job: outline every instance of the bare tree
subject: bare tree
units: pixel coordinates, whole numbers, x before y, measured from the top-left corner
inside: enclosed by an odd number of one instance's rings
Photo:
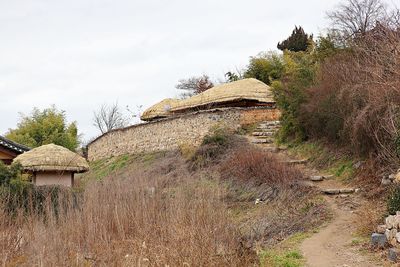
[[[185,90],[186,92],[181,95],[184,98],[190,97],[197,94],[201,93],[213,87],[214,85],[210,78],[206,75],[203,75],[198,77],[194,76],[187,79],[181,79],[175,87],[180,90]]]
[[[357,35],[365,35],[365,33],[373,28],[377,22],[384,22],[388,16],[385,4],[380,0],[347,0],[336,7],[338,8],[326,14],[331,21],[332,30],[345,41],[351,39]]]
[[[400,31],[400,9],[397,7],[396,7],[390,12],[389,22],[387,23],[389,27],[393,29],[398,29],[396,30]]]
[[[127,126],[128,122],[130,121],[126,118],[125,118],[118,105],[118,103],[114,103],[116,104],[109,105],[103,104],[97,112],[94,112],[93,125],[103,134],[117,128],[121,128]]]

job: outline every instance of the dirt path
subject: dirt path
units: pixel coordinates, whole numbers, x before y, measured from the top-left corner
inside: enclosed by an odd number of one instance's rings
[[[307,266],[314,267],[334,267],[339,266],[370,267],[381,266],[373,262],[366,256],[361,254],[358,247],[351,244],[353,239],[352,233],[356,230],[353,223],[356,218],[355,212],[359,206],[357,196],[350,195],[346,197],[323,196],[327,203],[333,214],[333,219],[323,228],[320,231],[304,241],[301,246],[301,250],[307,262]],[[325,185],[321,181],[321,187]],[[337,185],[342,187],[344,186],[337,183]]]
[[[306,260],[306,265],[310,267],[375,267],[383,265],[373,261],[364,253],[362,254],[359,246],[352,244],[354,237],[353,233],[357,230],[354,223],[357,218],[356,214],[366,202],[357,193],[345,195],[323,195],[326,202],[333,215],[331,220],[315,234],[303,242],[300,248],[302,253]],[[276,152],[276,146],[272,143],[265,141],[265,137],[263,133],[274,133],[277,123],[264,123],[264,126],[260,124],[254,131],[252,135],[248,136],[248,140],[263,149],[270,151]],[[320,189],[344,189],[349,187],[334,179],[326,179],[319,182],[307,182]],[[318,171],[307,167],[307,165],[300,164],[299,167],[308,178],[311,175],[321,175]],[[281,151],[276,154],[283,160],[287,162],[293,160],[285,151]]]
[[[329,195],[322,194],[332,214],[332,219],[316,233],[302,243],[300,249],[306,260],[306,266],[311,267],[377,267],[383,265],[372,260],[367,254],[360,251],[360,246],[352,244],[356,227],[354,223],[357,219],[357,213],[366,203],[358,193],[353,194]],[[350,188],[349,186],[333,178],[317,182],[308,182],[322,191],[324,189],[341,189]],[[317,170],[313,170],[302,164],[298,166],[307,177],[314,175],[321,175]],[[284,152],[279,152],[278,155],[284,160],[291,160],[293,159]]]
[[[320,231],[304,241],[301,245],[300,249],[306,260],[307,266],[312,267],[374,267],[383,265],[372,261],[366,254],[361,252],[359,246],[352,244],[356,227],[354,223],[357,219],[357,211],[362,208],[365,201],[357,194],[349,194],[347,195],[323,195],[326,202],[333,215],[332,220],[319,230]],[[348,188],[348,186],[334,179],[328,179],[320,182],[309,182],[320,189],[341,189]],[[307,176],[318,174],[316,170],[312,170],[304,166],[300,167]]]

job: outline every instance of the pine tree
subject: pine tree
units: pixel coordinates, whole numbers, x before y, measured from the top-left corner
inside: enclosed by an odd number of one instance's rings
[[[309,46],[311,43],[313,36],[305,33],[304,29],[300,26],[299,27],[295,26],[295,28],[292,33],[287,39],[283,41],[278,43],[277,48],[283,51],[283,50],[287,50],[295,52],[304,51],[306,51]]]

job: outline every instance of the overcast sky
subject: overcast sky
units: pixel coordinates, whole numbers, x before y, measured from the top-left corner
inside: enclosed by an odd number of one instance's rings
[[[19,112],[29,114],[33,107],[44,108],[54,104],[60,109],[65,110],[69,121],[77,121],[79,130],[86,140],[98,134],[92,123],[93,112],[102,104],[118,102],[123,108],[128,105],[134,112],[138,104],[146,108],[163,98],[176,96],[180,93],[174,87],[178,80],[193,75],[209,74],[213,79],[221,79],[228,70],[245,67],[249,57],[261,51],[275,50],[277,42],[286,38],[296,25],[302,25],[307,32],[317,35],[327,26],[325,11],[332,9],[340,1],[336,0],[309,0],[305,1],[291,0],[231,0],[227,1],[209,0],[163,0],[0,0],[0,134],[4,134],[9,128],[15,128],[20,117]]]

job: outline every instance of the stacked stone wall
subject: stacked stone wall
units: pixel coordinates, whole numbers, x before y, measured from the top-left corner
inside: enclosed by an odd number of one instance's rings
[[[224,109],[219,109],[195,112],[171,118],[140,124],[134,125],[126,128],[114,130],[99,137],[93,141],[88,146],[88,157],[89,161],[93,161],[105,158],[127,154],[177,149],[182,144],[190,144],[196,146],[200,145],[204,136],[208,134],[211,129],[216,126],[224,126],[233,130],[237,129],[244,125],[263,121],[278,120],[280,114],[277,109],[263,108],[228,108]]]

